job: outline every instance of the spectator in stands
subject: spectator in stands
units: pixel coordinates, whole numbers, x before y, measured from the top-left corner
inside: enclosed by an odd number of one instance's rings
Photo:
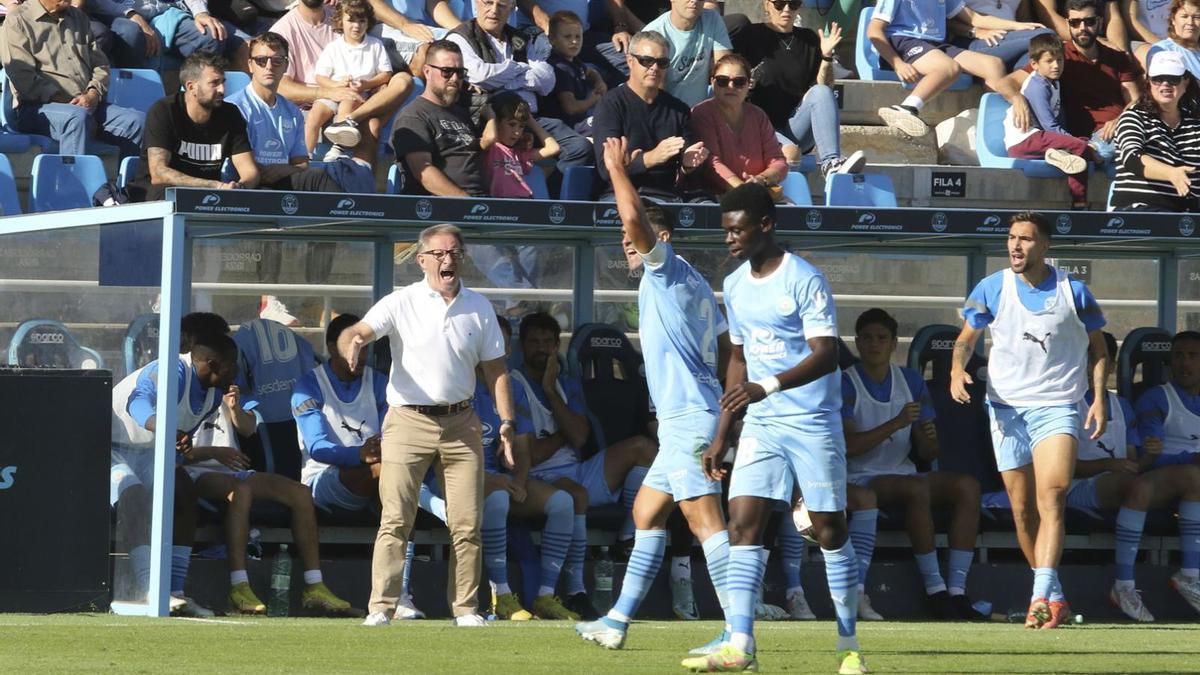
[[[759,182],[772,188],[777,201],[783,197],[778,186],[787,175],[788,169],[781,146],[769,119],[759,107],[745,101],[751,85],[749,65],[740,54],[727,54],[717,63],[712,80],[714,95],[692,108],[692,121],[698,137],[710,151],[711,171],[707,173],[711,193],[719,195],[747,181]]]
[[[549,20],[549,36],[552,52],[547,62],[554,68],[555,76],[554,88],[548,96],[540,97],[539,104],[543,116],[562,120],[580,134],[586,136],[591,136],[593,109],[607,91],[607,86],[598,70],[588,67],[580,56],[584,38],[581,19],[571,11],[561,11],[555,13]]]
[[[1200,118],[1196,113],[1197,79],[1187,71],[1179,53],[1159,52],[1152,57],[1144,86],[1149,93],[1120,115],[1117,126],[1117,171],[1111,199],[1114,210],[1176,212],[1196,210],[1196,199],[1200,194],[1200,176],[1194,164],[1200,156]]]
[[[531,477],[567,490],[575,483],[586,489],[588,506],[601,506],[620,503],[628,512],[658,449],[653,441],[644,436],[636,436],[603,448],[584,461],[582,455],[591,433],[580,380],[566,373],[559,356],[561,325],[548,313],[534,312],[522,318],[518,335],[524,363],[513,372],[514,388],[524,388],[537,437],[531,447]],[[583,563],[586,546],[586,517],[578,514],[565,570],[568,576],[566,608],[588,622],[599,618],[583,586]],[[627,512],[619,538],[632,539],[634,532],[632,517]]]
[[[94,131],[99,140],[118,145],[123,156],[136,154],[143,137],[144,114],[138,111],[105,102],[110,72],[108,60],[93,39],[87,15],[66,0],[27,0],[6,16],[1,31],[0,61],[15,91],[17,131],[49,136],[59,143],[59,153],[74,155],[87,154],[86,143]]]
[[[493,97],[492,106],[494,113],[485,128],[480,143],[485,155],[485,170],[490,196],[502,198],[533,198],[533,192],[525,178],[535,167],[535,163],[552,158],[558,153],[559,147],[556,141],[546,133],[534,118],[525,100],[515,95]]]
[[[388,96],[384,88],[393,75],[391,64],[382,40],[366,33],[376,21],[368,0],[344,0],[337,5],[333,21],[333,30],[341,36],[326,45],[316,63],[315,75],[318,86],[332,89],[344,86],[358,93],[360,98],[348,98],[337,101],[318,98],[306,118],[305,139],[310,154],[314,151],[321,131],[329,121],[335,121],[329,131],[329,141],[334,144],[324,159],[330,161],[347,153],[358,141],[354,134],[337,133],[340,129],[348,132],[347,125],[358,127],[355,122],[347,122],[356,108],[367,103],[376,95]],[[378,137],[384,120],[377,117],[367,120],[371,137]],[[346,148],[338,144],[339,140],[353,141]]]
[[[976,28],[970,26],[960,15],[947,22],[947,28],[953,37],[952,44],[964,49],[1001,58],[1007,72],[1023,67],[1030,59],[1028,51],[1030,41],[1037,35],[1055,33],[1047,28],[1016,30]],[[1002,18],[1011,21],[1028,21],[1033,19],[1030,3],[1038,0],[968,0],[966,4],[978,14]]]
[[[592,65],[605,83],[615,86],[629,76],[620,41],[612,35],[618,28],[628,30],[627,23],[619,19],[612,19],[611,30],[604,30],[602,26],[591,24],[592,6],[600,3],[596,0],[516,0],[521,11],[519,15],[519,26],[534,26],[553,40],[554,28],[554,15],[564,12],[575,16],[579,30],[578,49],[584,62]],[[614,3],[605,3],[605,10],[611,15]],[[627,43],[629,33],[624,36]]]
[[[634,36],[626,52],[631,74],[627,83],[609,91],[597,106],[593,133],[599,174],[606,184],[603,199],[611,198],[612,193],[603,159],[603,144],[608,137],[625,137],[630,151],[638,154],[627,170],[640,195],[658,200],[677,202],[702,196],[699,183],[690,179],[695,172],[703,167],[708,158],[708,150],[694,133],[687,105],[663,89],[669,62],[670,45],[662,35],[651,31],[643,31]]]
[[[1033,112],[1033,122],[1028,129],[1020,130],[1015,123],[1013,107],[1007,111],[1004,121],[1004,141],[1009,157],[1029,159],[1042,159],[1067,174],[1072,209],[1087,209],[1087,172],[1089,160],[1099,163],[1100,158],[1089,146],[1086,138],[1073,136],[1066,130],[1061,101],[1062,96],[1060,79],[1064,68],[1063,44],[1055,34],[1047,32],[1036,36],[1029,42],[1030,62],[1034,70],[1021,87],[1021,93],[1028,102]]]
[[[694,106],[708,97],[707,89],[714,64],[733,49],[721,14],[715,10],[704,8],[702,3],[697,0],[671,0],[671,9],[646,25],[643,30],[656,32],[665,37],[669,45],[670,68],[663,88],[689,106]]]
[[[835,171],[859,173],[865,164],[865,155],[858,150],[845,159],[841,158],[839,106],[832,89],[834,82],[834,51],[843,38],[841,28],[835,23],[820,33],[794,24],[801,4],[800,0],[764,0],[765,22],[752,24],[742,20],[730,33],[735,52],[745,57],[751,67],[752,87],[749,91],[749,101],[765,111],[780,138],[786,160],[794,164],[815,147],[824,175]]]
[[[1110,47],[1124,51],[1129,51],[1129,37],[1125,17],[1121,10],[1118,0],[1102,0],[1105,29],[1105,39]],[[1060,38],[1065,41],[1070,39],[1069,25],[1066,18],[1062,13],[1066,3],[1062,0],[1031,0],[1034,16],[1045,26],[1053,29]]]
[[[152,57],[168,54],[184,59],[199,50],[227,53],[238,64],[244,64],[246,43],[236,32],[235,28],[210,13],[206,0],[188,0],[183,6],[161,0],[87,0],[88,13],[109,27],[114,37],[114,53],[118,59],[117,66],[129,68],[147,68]]]
[[[340,166],[331,173],[324,168],[311,168],[303,137],[304,117],[295,105],[277,93],[282,74],[288,63],[288,45],[280,35],[265,31],[250,42],[251,84],[229,98],[229,102],[239,109],[246,121],[248,138],[260,175],[260,185],[271,189],[328,192],[341,192],[343,188],[333,176],[342,176],[348,190],[373,192],[373,179],[369,166],[348,160],[349,166]]]
[[[1148,509],[1173,508],[1178,503],[1180,541],[1184,544],[1187,557],[1170,584],[1200,613],[1200,580],[1196,577],[1200,562],[1200,547],[1186,545],[1189,536],[1194,540],[1200,532],[1200,466],[1192,463],[1151,468],[1162,455],[1164,421],[1173,401],[1182,402],[1184,397],[1192,398],[1190,391],[1178,383],[1180,379],[1172,367],[1173,382],[1149,390],[1138,400],[1146,409],[1146,428],[1160,434],[1143,440],[1139,433],[1139,421],[1128,401],[1113,393],[1107,392],[1112,419],[1102,438],[1081,440],[1074,481],[1067,496],[1068,506],[1091,511],[1116,511],[1116,579],[1109,595],[1110,602],[1135,621],[1152,622],[1155,618],[1146,608],[1135,586],[1134,567]],[[1178,345],[1181,363],[1187,353],[1200,354],[1200,344],[1177,338],[1173,342],[1172,360]],[[1117,344],[1112,334],[1104,333],[1109,357],[1108,377],[1116,370]],[[1194,378],[1197,372],[1182,365],[1183,379]],[[1085,405],[1089,404],[1097,392],[1089,390]]]
[[[447,27],[439,27],[437,21],[430,17],[424,0],[369,0],[378,23],[372,28],[372,35],[382,38],[389,43],[389,50],[394,50],[395,56],[407,63],[413,72],[419,72],[424,59],[424,49],[432,40],[444,38],[448,31]],[[461,22],[456,19],[449,29]]]
[[[1144,65],[1148,66],[1155,54],[1165,51],[1179,54],[1189,72],[1195,78],[1200,78],[1200,0],[1172,0],[1169,14],[1168,37],[1148,47],[1144,45],[1137,55]]]
[[[146,130],[138,177],[126,187],[132,202],[162,200],[166,188],[173,186],[219,189],[253,188],[258,186],[260,177],[248,138],[246,122],[238,108],[224,101],[225,65],[223,58],[211,52],[200,51],[185,60],[179,74],[185,90],[162,99],[153,105],[146,116]],[[230,160],[239,180],[222,181],[222,163]]]
[[[366,626],[386,625],[400,597],[407,541],[411,533],[420,485],[430,467],[436,465],[446,492],[448,523],[454,548],[450,561],[448,592],[458,627],[484,627],[487,623],[477,612],[480,566],[480,522],[483,505],[483,475],[481,425],[470,404],[476,387],[476,366],[481,366],[498,410],[501,462],[511,468],[516,414],[510,389],[502,335],[489,300],[463,286],[458,275],[465,253],[461,230],[451,225],[436,225],[421,231],[417,259],[425,278],[385,297],[358,323],[342,332],[337,348],[352,370],[357,367],[362,347],[380,337],[389,337],[390,344],[404,347],[394,353],[387,396],[390,409],[382,429],[380,491],[383,513],[374,551],[372,594]]]
[[[474,0],[475,18],[462,23],[447,35],[447,39],[461,48],[463,63],[473,91],[483,92],[472,100],[472,116],[482,106],[484,97],[507,91],[514,91],[527,101],[534,114],[538,112],[537,96],[546,96],[553,90],[555,82],[554,69],[545,60],[550,54],[543,41],[530,42],[506,23],[515,5],[514,0]],[[560,149],[557,165],[561,172],[572,166],[592,165],[592,145],[563,121],[539,115],[536,120],[558,142]]]
[[[1115,139],[1118,115],[1141,96],[1139,85],[1139,68],[1129,54],[1101,43],[1097,38],[1103,27],[1099,0],[1067,0],[1067,20],[1072,39],[1064,44],[1064,63],[1061,81],[1062,94],[1060,101],[1065,122],[1063,126],[1070,135],[1089,138],[1089,143],[1106,164],[1112,162],[1116,154]],[[1034,67],[1031,63],[1009,76],[1020,87]]]
[[[1127,27],[1127,31],[1130,42],[1130,53],[1137,54],[1143,50],[1143,45],[1152,45],[1166,39],[1169,28],[1170,0],[1120,0],[1122,15]]]
[[[879,109],[878,113],[886,124],[912,137],[921,137],[929,132],[929,127],[919,116],[920,109],[931,99],[953,83],[963,71],[982,79],[987,87],[1004,95],[1017,110],[1018,128],[1023,129],[1028,125],[1028,109],[1015,88],[1005,80],[1004,64],[997,57],[965,50],[947,43],[946,21],[959,16],[972,27],[1005,30],[1024,30],[1042,28],[1040,24],[1011,21],[1003,18],[979,14],[961,0],[953,0],[949,3],[920,0],[911,3],[903,0],[883,0],[876,6],[868,31],[868,36],[879,55],[881,65],[892,68],[903,82],[916,85],[901,103]]]
[[[896,319],[882,309],[869,309],[858,317],[855,324],[855,345],[861,360],[842,372],[842,415],[847,448],[848,481],[874,492],[879,507],[901,507],[906,513],[906,527],[933,616],[943,620],[983,620],[987,618],[975,611],[966,592],[966,581],[972,562],[979,522],[980,486],[970,475],[946,471],[919,472],[910,455],[914,449],[922,464],[935,461],[940,452],[932,405],[921,374],[890,363],[898,344]],[[935,544],[935,530],[932,513],[936,507],[950,512],[948,577],[941,576]],[[855,529],[851,518],[851,538]]]
[[[397,119],[393,144],[403,175],[403,193],[408,194],[427,194],[439,196],[483,196],[487,195],[479,139],[466,108],[458,105],[461,93],[467,86],[467,72],[463,65],[461,50],[456,43],[446,40],[437,40],[428,47],[423,70],[426,86],[421,96],[404,108]]]
[[[323,49],[337,38],[332,25],[333,10],[321,0],[301,0],[269,29],[282,36],[288,43],[290,55],[288,66],[278,92],[303,109],[309,109],[317,99],[328,99],[339,103],[344,100],[356,101],[358,105],[345,121],[326,128],[326,136],[338,145],[355,148],[354,155],[374,165],[378,155],[379,138],[370,133],[370,125],[364,123],[373,119],[389,121],[412,91],[413,77],[405,64],[393,64],[395,72],[383,91],[367,100],[347,84],[340,87],[323,87],[316,84],[316,65]]]

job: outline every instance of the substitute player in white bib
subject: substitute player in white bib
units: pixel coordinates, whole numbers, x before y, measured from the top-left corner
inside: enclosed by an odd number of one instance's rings
[[[1050,245],[1052,225],[1041,213],[1025,212],[1011,217],[1007,242],[1010,266],[985,278],[969,295],[964,310],[964,326],[954,346],[950,393],[959,404],[971,401],[965,386],[973,381],[964,369],[986,325],[991,333],[987,403],[997,464],[1011,502],[1019,544],[1034,572],[1033,594],[1026,620],[1026,628],[1055,628],[1070,612],[1056,574],[1065,535],[1063,513],[1081,431],[1089,431],[1093,439],[1101,438],[1107,423],[1106,397],[1098,397],[1088,408],[1081,426],[1079,403],[1088,389],[1088,354],[1096,360],[1090,376],[1095,390],[1103,391],[1108,358],[1101,332],[1105,319],[1088,287],[1044,261]]]

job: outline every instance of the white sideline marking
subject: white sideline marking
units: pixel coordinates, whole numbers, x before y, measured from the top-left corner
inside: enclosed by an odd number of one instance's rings
[[[215,624],[252,626],[260,624],[256,621],[244,621],[225,619],[213,619],[197,617],[171,617],[177,620],[186,621]]]

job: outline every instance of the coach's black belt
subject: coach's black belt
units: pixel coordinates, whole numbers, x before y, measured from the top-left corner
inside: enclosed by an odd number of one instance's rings
[[[471,408],[472,401],[468,399],[457,403],[446,405],[403,405],[403,407],[424,415],[436,417],[451,415]]]

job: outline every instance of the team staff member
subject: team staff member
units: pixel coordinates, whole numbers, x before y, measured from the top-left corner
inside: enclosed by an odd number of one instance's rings
[[[382,515],[372,563],[372,593],[365,625],[385,625],[401,596],[406,548],[416,513],[420,484],[432,464],[435,468],[446,499],[447,523],[453,541],[448,573],[455,583],[447,591],[457,626],[486,626],[476,611],[481,572],[481,518],[484,488],[481,424],[470,404],[476,389],[475,367],[481,367],[501,419],[499,452],[503,463],[511,468],[515,413],[505,360],[505,343],[491,304],[483,296],[462,286],[457,270],[465,255],[461,231],[453,225],[435,225],[421,232],[417,259],[425,278],[391,294],[373,306],[364,318],[338,337],[338,351],[355,370],[363,346],[380,337],[389,337],[393,358],[387,393],[389,409],[382,426],[380,492]]]

